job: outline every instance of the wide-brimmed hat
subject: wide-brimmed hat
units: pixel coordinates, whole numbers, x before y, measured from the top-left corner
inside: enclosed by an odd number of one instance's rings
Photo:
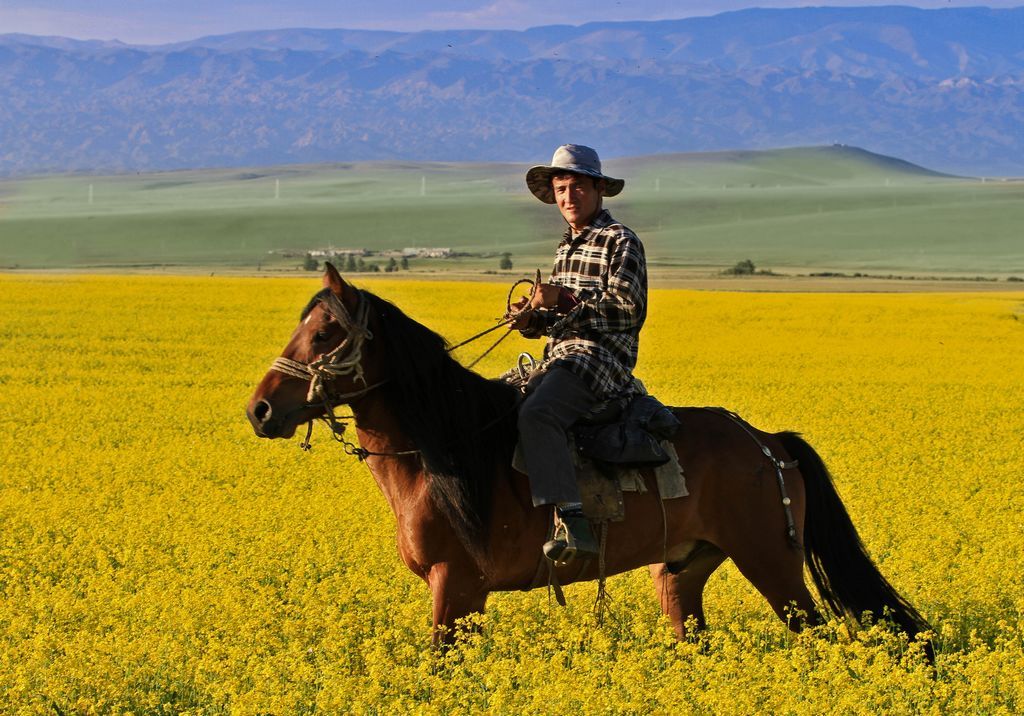
[[[624,180],[606,176],[602,172],[600,160],[596,151],[586,145],[566,144],[557,148],[549,165],[540,165],[530,168],[526,175],[526,183],[531,192],[543,202],[554,205],[555,201],[551,180],[552,176],[566,172],[594,177],[606,181],[605,196],[611,197],[620,193],[624,185]]]

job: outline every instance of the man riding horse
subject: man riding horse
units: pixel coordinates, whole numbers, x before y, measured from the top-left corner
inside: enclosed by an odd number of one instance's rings
[[[548,337],[542,364],[532,374],[518,417],[518,427],[534,505],[556,505],[560,524],[553,538],[543,546],[545,556],[556,562],[597,556],[599,547],[584,512],[567,434],[570,427],[609,400],[625,397],[636,391],[632,372],[637,360],[639,332],[646,318],[647,278],[644,248],[635,233],[614,219],[602,206],[603,198],[619,195],[625,182],[604,175],[595,149],[570,143],[556,149],[550,165],[533,166],[526,174],[527,187],[542,202],[556,205],[568,226],[556,251],[554,267],[547,283],[538,284],[531,298],[521,300],[516,309],[530,308],[513,325],[529,338]]]
[[[388,302],[345,281],[328,263],[323,288],[307,305],[287,345],[257,387],[245,410],[257,436],[289,439],[302,424],[324,417],[346,450],[364,460],[396,517],[396,545],[403,562],[431,588],[434,640],[451,642],[460,619],[484,609],[489,593],[538,587],[538,554],[550,526],[550,515],[528,503],[557,505],[564,524],[544,549],[557,562],[594,554],[598,548],[582,511],[565,429],[609,398],[636,393],[631,376],[647,302],[644,252],[636,236],[601,209],[602,197],[619,194],[624,182],[604,176],[594,150],[567,145],[558,149],[550,166],[532,168],[526,181],[539,200],[557,204],[570,227],[558,249],[552,277],[518,307],[517,326],[529,335],[549,336],[542,370],[534,372],[518,423],[526,453],[529,484],[512,464],[513,411],[519,396],[514,388],[474,373],[452,358],[447,341]],[[670,412],[686,427],[670,438],[674,453],[693,457],[686,464],[687,499],[663,499],[660,489],[623,493],[623,520],[608,522],[604,556],[558,575],[562,584],[595,579],[649,565],[661,606],[682,639],[691,625],[704,627],[703,592],[708,578],[728,558],[762,595],[782,621],[794,630],[821,619],[803,576],[808,569],[825,605],[837,616],[860,622],[864,614],[891,618],[912,639],[931,630],[926,620],[891,586],[870,559],[818,453],[794,432],[765,433],[722,408],[673,408]],[[333,406],[350,405],[357,445],[350,442]]]

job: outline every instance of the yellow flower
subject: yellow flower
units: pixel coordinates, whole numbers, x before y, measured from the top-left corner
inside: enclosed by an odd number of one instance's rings
[[[852,635],[838,619],[801,635],[789,634],[738,570],[727,563],[710,581],[704,598],[710,629],[692,641],[678,643],[657,608],[646,569],[610,579],[611,611],[603,627],[593,621],[594,584],[571,586],[566,610],[551,605],[545,592],[494,594],[475,632],[447,653],[429,647],[429,591],[397,560],[393,518],[364,466],[346,457],[319,431],[309,454],[292,442],[256,441],[240,411],[259,378],[284,344],[316,281],[173,277],[0,275],[0,693],[10,713],[96,713],[559,713],[1015,713],[1024,708],[1024,494],[1019,488],[1024,469],[1024,327],[1020,294],[751,294],[654,290],[637,372],[649,388],[669,404],[729,406],[764,430],[800,430],[825,458],[865,543],[887,577],[934,624],[939,649],[934,677],[915,646],[877,625]],[[502,312],[505,286],[380,280],[368,287],[455,342],[478,331]],[[485,375],[501,373],[524,351],[540,347],[515,336],[477,366]],[[455,354],[467,363],[483,349],[472,343]]]

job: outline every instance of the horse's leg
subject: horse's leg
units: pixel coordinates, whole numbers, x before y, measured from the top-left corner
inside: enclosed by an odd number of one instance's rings
[[[803,577],[804,560],[802,552],[789,546],[780,534],[777,544],[773,539],[771,546],[759,545],[747,545],[747,549],[733,550],[728,554],[740,571],[766,599],[779,618],[793,631],[799,631],[803,624],[818,624],[821,620]]]
[[[697,630],[703,630],[706,625],[702,599],[705,585],[709,577],[722,563],[726,557],[722,552],[708,544],[696,553],[693,560],[675,573],[665,563],[648,565],[663,612],[670,619],[679,640],[685,639],[687,634],[687,621],[693,617]]]
[[[432,594],[433,640],[435,645],[450,644],[455,641],[457,621],[473,613],[480,613],[484,611],[488,593],[480,591],[478,575],[469,570],[453,568],[448,562],[432,565],[427,579]]]

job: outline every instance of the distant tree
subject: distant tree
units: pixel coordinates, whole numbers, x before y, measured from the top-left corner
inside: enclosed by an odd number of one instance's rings
[[[753,275],[756,271],[756,266],[751,260],[747,259],[736,263],[731,269],[726,269],[723,273],[730,275]]]
[[[380,268],[379,264],[373,263],[375,264],[371,264],[367,267],[370,272],[380,272]]]
[[[356,267],[357,272],[362,272],[366,270],[366,264],[363,258],[359,257],[356,264],[357,268]]]
[[[344,269],[346,273],[351,273],[357,271],[355,256],[351,253],[347,256]]]
[[[401,260],[400,266],[402,270],[409,270],[410,267],[408,257],[403,256]]]
[[[511,270],[513,267],[513,263],[511,257],[511,253],[505,251],[502,256],[499,262],[499,269],[507,271]]]
[[[393,256],[388,261],[387,267],[386,265],[385,271],[389,273],[394,272],[398,270],[398,263]]]
[[[306,253],[303,263],[304,270],[310,271],[314,271],[318,270],[319,266],[318,262],[310,253]]]

